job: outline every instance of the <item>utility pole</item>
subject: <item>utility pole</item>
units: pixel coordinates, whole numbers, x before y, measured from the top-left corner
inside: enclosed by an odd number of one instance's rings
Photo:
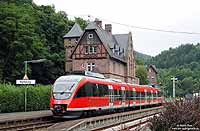
[[[173,83],[173,98],[175,98],[175,81],[179,80],[175,77],[172,77],[171,79]]]

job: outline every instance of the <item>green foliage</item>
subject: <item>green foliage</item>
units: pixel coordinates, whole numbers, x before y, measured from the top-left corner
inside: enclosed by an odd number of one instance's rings
[[[142,85],[144,85],[148,84],[147,77],[147,70],[144,65],[138,65],[136,68],[136,78],[137,76],[140,80],[140,84]]]
[[[28,86],[30,85],[24,86],[16,86],[9,84],[0,84],[0,111],[1,113],[14,112],[23,112],[24,110],[24,94],[26,87],[27,89],[27,111],[43,110],[47,110],[49,109],[50,91],[50,86],[37,85],[33,86]]]
[[[134,50],[135,59],[137,60],[141,60],[145,62],[145,63],[151,59],[152,57],[148,55],[135,51]]]
[[[200,59],[199,61],[200,55],[200,44],[195,45],[191,44],[185,44],[187,45],[182,45],[174,49],[171,48],[167,51],[163,51],[162,53],[155,57],[150,60],[150,64],[155,64],[158,69],[159,67],[159,70],[158,81],[162,83],[165,89],[165,93],[169,96],[172,96],[172,84],[171,77],[175,76],[176,78],[177,76],[178,80],[176,83],[176,95],[179,96],[185,96],[186,94],[190,94],[194,92],[199,92],[200,88],[200,79],[199,81],[200,75]]]
[[[79,17],[75,17],[75,22],[78,23],[83,30],[85,29],[87,25],[86,21],[85,21],[81,18]]]
[[[45,58],[47,61],[40,63],[35,64],[31,63],[28,64],[28,74],[29,78],[38,80],[37,82],[45,84],[51,83],[59,76],[64,74],[65,55],[65,51],[63,41],[63,37],[69,30],[69,26],[73,25],[74,21],[68,20],[66,12],[61,11],[56,14],[54,7],[50,6],[38,6],[33,3],[32,0],[9,0],[7,1],[0,1],[0,82],[7,81],[14,83],[16,79],[20,79],[23,78],[24,72],[24,61],[27,60],[41,59]],[[81,24],[82,29],[86,26],[86,22],[80,18],[76,18],[76,21]]]

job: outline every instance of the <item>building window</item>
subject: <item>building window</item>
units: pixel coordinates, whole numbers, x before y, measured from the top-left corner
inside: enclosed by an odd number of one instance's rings
[[[115,65],[116,67],[115,62],[113,62],[113,72],[115,72],[115,67],[116,69]]]
[[[84,53],[89,54],[87,53],[91,54],[96,53],[97,49],[96,48],[98,47],[94,46],[87,46],[85,47],[86,49],[85,48],[86,52]]]
[[[95,67],[95,63],[87,63],[87,71],[93,71]]]
[[[93,53],[93,47],[91,46],[89,46],[89,53]]]
[[[96,53],[96,46],[93,47],[93,52]]]
[[[90,46],[86,46],[85,49],[85,53],[88,54],[89,52],[89,48],[88,47]]]
[[[93,39],[93,34],[89,34],[88,37],[88,39]]]
[[[93,34],[88,34],[87,40],[87,44],[93,44],[94,43],[94,39]]]

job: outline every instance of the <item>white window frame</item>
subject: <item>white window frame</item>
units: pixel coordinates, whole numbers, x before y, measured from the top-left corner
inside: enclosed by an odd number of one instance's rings
[[[95,67],[95,63],[93,62],[89,63],[87,63],[87,71],[93,71],[93,70]]]
[[[87,47],[86,51],[87,49],[86,54],[92,54],[97,52],[97,47],[95,46],[87,46],[86,49]],[[87,53],[87,51],[88,51],[88,52]]]
[[[88,39],[93,39],[93,37],[94,39],[93,34],[88,34]]]

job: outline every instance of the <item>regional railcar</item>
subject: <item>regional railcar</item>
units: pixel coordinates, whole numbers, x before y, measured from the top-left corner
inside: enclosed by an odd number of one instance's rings
[[[146,86],[130,84],[114,80],[93,77],[80,75],[69,75],[67,76],[62,76],[57,79],[54,84],[52,90],[50,100],[50,108],[54,115],[55,116],[67,118],[68,117],[72,118],[73,117],[78,117],[84,114],[88,114],[106,111],[111,111],[128,109],[133,108],[139,106],[149,106],[161,104],[162,98],[161,98],[159,89]]]

